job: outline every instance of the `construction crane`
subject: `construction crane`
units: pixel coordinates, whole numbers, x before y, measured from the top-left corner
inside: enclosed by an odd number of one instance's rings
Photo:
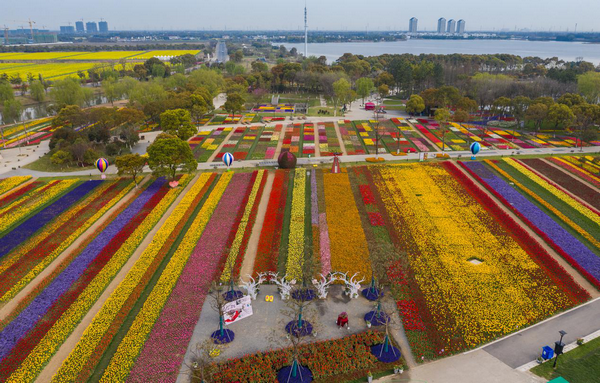
[[[26,20],[28,21],[18,20],[14,20],[14,22],[25,22],[29,24],[31,35],[31,40],[33,43],[34,39],[33,24],[36,24],[36,22],[31,20],[31,19]]]
[[[4,44],[7,45],[9,44],[8,35],[9,28],[5,25],[4,26]]]

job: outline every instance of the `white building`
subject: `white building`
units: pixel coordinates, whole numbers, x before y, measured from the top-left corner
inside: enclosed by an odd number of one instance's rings
[[[456,23],[454,19],[450,19],[447,24],[447,33],[452,34],[456,33]]]
[[[446,19],[444,18],[440,18],[438,21],[437,33],[441,33],[439,34],[445,33],[446,29]]]
[[[418,19],[414,17],[412,17],[409,22],[409,32],[412,33],[417,33],[418,27]]]
[[[462,19],[461,19],[457,22],[456,33],[460,34],[464,34],[465,32],[465,21]]]

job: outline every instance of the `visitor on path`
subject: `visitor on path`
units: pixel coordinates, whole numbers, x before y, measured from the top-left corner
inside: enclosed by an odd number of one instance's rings
[[[349,323],[348,316],[346,312],[342,312],[338,317],[336,323],[339,329],[340,328],[347,327],[348,331],[350,329],[349,327]]]

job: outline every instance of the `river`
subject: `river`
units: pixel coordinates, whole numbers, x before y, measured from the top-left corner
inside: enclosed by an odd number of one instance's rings
[[[336,60],[345,53],[359,54],[366,56],[376,56],[384,54],[452,54],[456,53],[465,54],[511,54],[523,57],[532,56],[543,58],[557,57],[566,61],[574,61],[579,57],[596,65],[600,65],[600,44],[590,44],[577,42],[536,41],[518,40],[444,40],[410,39],[406,41],[382,42],[319,43],[308,43],[308,56],[326,56],[330,63]],[[289,49],[295,47],[300,52],[304,52],[304,44],[283,44]]]
[[[48,102],[45,102],[24,107],[23,110],[20,121],[26,121],[46,117],[50,115],[46,108],[52,103]],[[99,95],[95,95],[92,100],[90,100],[89,106],[94,106],[106,103],[108,102],[107,98],[103,96]],[[0,125],[11,124],[16,121],[4,121],[3,115],[0,109]]]

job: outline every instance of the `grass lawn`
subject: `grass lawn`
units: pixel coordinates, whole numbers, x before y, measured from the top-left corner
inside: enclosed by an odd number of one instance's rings
[[[332,107],[325,107],[318,106],[314,107],[310,107],[307,116],[314,117],[334,117],[334,108]],[[339,106],[338,109],[337,117],[343,117],[343,114],[341,113],[341,109]],[[318,111],[320,110],[325,110],[329,112],[331,114],[319,114]]]
[[[48,172],[69,172],[87,170],[98,170],[93,166],[86,167],[74,166],[67,166],[63,167],[53,164],[50,159],[50,155],[44,155],[39,159],[29,164],[23,166],[23,168],[37,171]]]
[[[600,338],[596,338],[588,343],[582,345],[569,352],[562,355],[559,358],[556,369],[552,369],[553,361],[548,361],[531,369],[532,373],[550,380],[561,376],[568,381],[572,383],[587,383],[598,382],[598,377],[600,377]]]

